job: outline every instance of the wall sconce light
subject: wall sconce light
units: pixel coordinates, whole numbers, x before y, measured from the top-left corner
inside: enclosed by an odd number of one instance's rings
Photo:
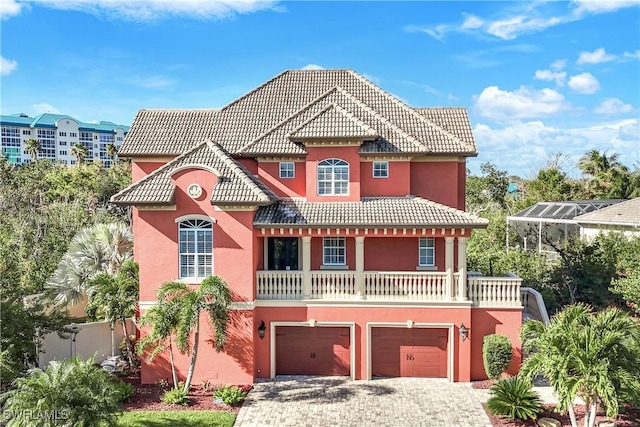
[[[261,323],[257,329],[259,338],[262,339],[265,337],[266,330],[266,326],[263,320]]]
[[[468,334],[469,330],[464,324],[461,324],[459,330],[460,335],[463,342],[468,338]]]

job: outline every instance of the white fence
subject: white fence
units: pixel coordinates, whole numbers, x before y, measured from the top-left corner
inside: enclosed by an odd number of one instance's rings
[[[116,323],[114,329],[112,338],[111,326],[109,322],[96,322],[92,323],[81,323],[75,324],[78,332],[69,334],[68,338],[60,338],[57,333],[52,333],[45,335],[41,343],[41,352],[39,356],[39,367],[44,368],[53,360],[60,360],[67,359],[76,355],[86,359],[95,354],[95,362],[99,363],[105,360],[111,356],[112,352],[117,355],[119,351],[118,347],[124,336],[121,323]],[[127,326],[129,334],[135,334],[136,328],[132,319],[127,319]]]

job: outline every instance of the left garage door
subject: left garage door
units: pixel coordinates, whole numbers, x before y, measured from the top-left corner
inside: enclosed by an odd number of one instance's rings
[[[313,327],[280,326],[276,327],[276,375],[299,375],[340,376],[350,374],[350,332],[348,327]]]

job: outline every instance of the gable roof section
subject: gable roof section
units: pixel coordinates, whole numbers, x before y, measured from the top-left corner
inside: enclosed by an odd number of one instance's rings
[[[450,227],[483,228],[487,226],[488,220],[476,216],[454,208],[416,197],[391,197],[387,198],[364,198],[360,201],[352,202],[308,202],[301,198],[283,199],[272,205],[259,208],[254,221],[254,227],[288,226],[305,227],[351,227],[355,228],[374,227],[400,228],[405,227],[423,228]]]
[[[278,154],[304,154],[304,148],[283,140],[289,133],[272,132],[275,127],[294,118],[300,119],[296,127],[326,106],[332,101],[381,134],[385,133],[382,124],[389,123],[402,132],[387,130],[379,149],[372,145],[369,150],[393,151],[406,152],[407,148],[425,153],[476,155],[476,148],[472,136],[463,138],[439,125],[420,112],[408,106],[353,71],[347,70],[293,70],[282,73],[218,111],[209,110],[177,111],[142,111],[138,113],[120,151],[120,156],[182,154],[207,137],[216,140],[230,155]],[[317,99],[336,87],[340,87],[340,93],[349,95],[351,103],[344,97],[339,101],[327,99],[308,111],[299,114]],[[414,139],[418,144],[393,138],[403,134],[406,140]],[[259,138],[264,138],[267,133],[271,138],[257,142]],[[289,132],[293,129],[287,126]]]
[[[635,226],[640,227],[640,197],[630,200],[624,201],[602,209],[575,217],[577,223],[611,225],[628,226]]]
[[[275,202],[277,198],[271,191],[240,164],[231,158],[220,145],[210,140],[206,140],[187,152],[171,161],[113,196],[110,201],[115,204],[126,205],[170,205],[174,203],[175,186],[170,177],[178,170],[191,167],[209,169],[218,176],[218,181],[213,189],[206,189],[211,193],[210,203],[218,205],[242,204],[262,206]]]
[[[459,107],[436,107],[432,108],[416,108],[415,110],[440,127],[453,134],[471,146],[475,145],[471,124],[466,109]]]
[[[378,132],[346,110],[333,104],[330,104],[314,116],[292,131],[289,135],[289,139],[293,140],[300,139],[343,138],[377,138]]]

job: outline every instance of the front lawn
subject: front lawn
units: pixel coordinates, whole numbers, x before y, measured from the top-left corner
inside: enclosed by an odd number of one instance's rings
[[[172,427],[176,426],[193,427],[207,427],[212,426],[229,427],[233,426],[237,414],[223,411],[201,411],[181,410],[179,411],[128,411],[118,418],[118,426],[123,427],[146,427],[150,426],[159,427]]]

